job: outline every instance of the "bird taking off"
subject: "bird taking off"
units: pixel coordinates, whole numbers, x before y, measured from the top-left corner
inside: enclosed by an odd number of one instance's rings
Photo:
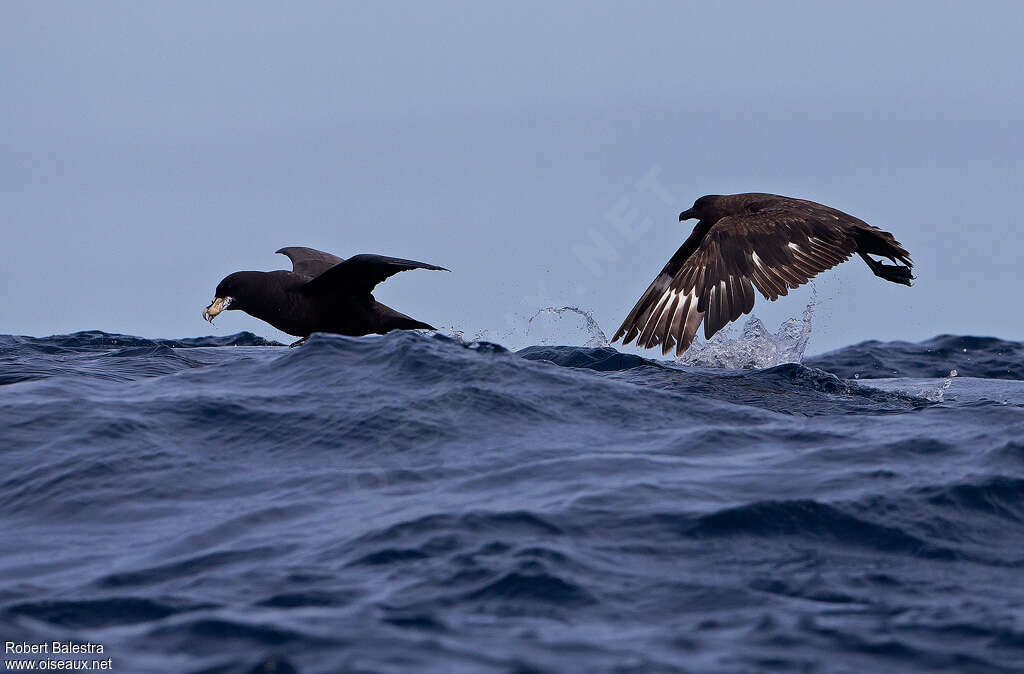
[[[662,347],[662,354],[686,352],[703,321],[705,339],[709,339],[723,327],[754,308],[754,288],[771,302],[857,253],[864,260],[875,275],[892,282],[910,286],[913,279],[911,256],[891,234],[833,208],[807,200],[762,193],[746,193],[730,195],[709,195],[698,198],[691,208],[681,213],[678,220],[698,219],[693,231],[640,298],[612,339],[628,344],[635,339],[638,346],[648,348]],[[868,256],[886,257],[895,264],[885,264]]]

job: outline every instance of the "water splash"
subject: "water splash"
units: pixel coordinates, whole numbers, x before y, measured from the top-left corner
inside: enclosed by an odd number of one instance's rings
[[[472,337],[467,337],[468,331],[449,325],[444,330],[448,337],[468,346],[485,342],[501,343],[506,348],[514,349],[537,344],[545,345],[554,343],[578,345],[580,341],[579,332],[585,333],[585,347],[603,347],[609,345],[607,337],[598,324],[591,311],[575,306],[549,306],[537,310],[528,318],[518,314],[506,331],[494,331],[486,329],[477,330]],[[551,322],[536,321],[543,315],[553,316],[555,320]],[[565,315],[582,321],[560,321]],[[531,330],[535,333],[532,337]]]
[[[709,341],[695,341],[686,352],[676,359],[679,364],[711,368],[750,369],[771,367],[785,363],[801,363],[812,331],[812,322],[817,302],[816,290],[811,283],[811,296],[800,318],[791,318],[782,323],[776,333],[770,333],[759,319],[753,316],[747,319],[738,338],[733,338],[734,328],[723,329]]]
[[[958,375],[958,371],[954,369],[950,371],[950,372],[948,377],[944,379],[938,389],[932,392],[922,392],[923,397],[932,402],[942,402],[944,396],[946,392],[950,387],[954,378]]]
[[[467,338],[465,331],[456,329],[453,324],[452,326],[447,327],[447,336],[465,345],[476,344],[486,340],[489,333],[487,329],[478,330],[472,338]]]
[[[588,338],[584,346],[589,347],[603,347],[609,345],[609,341],[590,311],[585,310],[575,306],[563,306],[561,307],[546,307],[539,310],[528,320],[524,332],[524,338],[528,335],[535,319],[544,314],[551,314],[560,318],[567,313],[574,314],[583,319],[583,328],[587,332]],[[546,338],[540,338],[538,344],[546,344],[551,341]]]

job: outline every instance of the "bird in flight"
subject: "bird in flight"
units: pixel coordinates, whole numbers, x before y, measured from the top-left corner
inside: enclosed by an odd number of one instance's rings
[[[629,344],[633,339],[642,348],[661,347],[663,354],[681,355],[691,344],[703,321],[705,340],[754,307],[754,288],[772,302],[820,273],[858,254],[876,276],[898,284],[911,286],[913,265],[910,255],[892,235],[842,211],[808,200],[763,193],[701,196],[678,220],[698,219],[696,226],[637,302],[611,340]],[[891,259],[892,265],[873,259],[870,255]]]

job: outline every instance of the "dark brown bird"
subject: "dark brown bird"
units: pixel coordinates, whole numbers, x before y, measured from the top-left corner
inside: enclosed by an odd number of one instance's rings
[[[375,286],[394,274],[410,269],[449,270],[437,266],[415,261],[369,254],[356,255],[346,260],[328,253],[305,247],[287,247],[276,251],[292,260],[293,271],[238,271],[224,278],[217,286],[214,299],[202,314],[210,322],[224,310],[242,310],[286,333],[304,338],[291,345],[299,345],[314,332],[321,332],[357,336],[375,333],[383,334],[392,330],[435,329],[430,325],[412,318],[376,301],[372,294]]]
[[[820,273],[849,259],[856,252],[879,278],[909,286],[913,280],[911,256],[891,234],[836,209],[807,200],[762,193],[748,193],[731,195],[706,195],[696,200],[693,207],[681,213],[678,220],[699,219],[693,231],[641,297],[612,339],[628,344],[636,337],[638,347],[653,348],[660,345],[665,355],[674,349],[678,356],[690,346],[703,320],[705,339],[709,339],[724,326],[754,308],[754,287],[771,302]],[[890,265],[872,259],[869,254],[887,258],[896,264]]]

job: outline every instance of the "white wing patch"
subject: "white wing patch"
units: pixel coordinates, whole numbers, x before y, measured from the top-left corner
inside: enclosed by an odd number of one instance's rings
[[[654,309],[640,331],[637,344],[649,348],[660,344],[665,355],[675,347],[678,356],[688,347],[704,316],[703,312],[696,311],[698,300],[694,288],[685,293],[680,289],[669,289],[664,292],[656,304]]]
[[[758,255],[756,251],[751,251],[751,257],[752,261],[759,269],[764,270],[765,266]]]
[[[680,289],[669,288],[658,299],[639,333],[636,345],[650,347],[661,344],[663,353],[668,353],[675,345],[678,353],[682,353],[690,345],[687,341],[684,346],[685,334],[693,335],[703,318],[703,313],[696,310],[697,306],[696,292],[692,289],[685,293]],[[683,341],[676,343],[681,337]]]

